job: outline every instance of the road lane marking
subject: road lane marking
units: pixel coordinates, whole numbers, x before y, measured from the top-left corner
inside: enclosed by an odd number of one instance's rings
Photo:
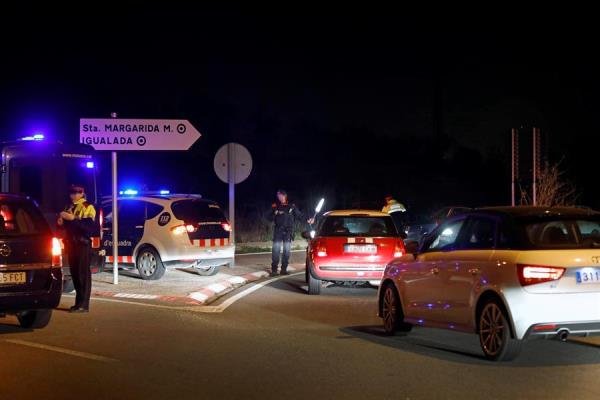
[[[239,300],[256,291],[272,283],[286,278],[303,274],[303,272],[293,273],[295,274],[286,275],[274,278],[268,280],[254,285],[244,290],[229,298],[219,305],[217,306],[206,306],[202,307],[197,310],[198,312],[213,313],[220,313],[226,310],[230,306]]]
[[[118,361],[118,360],[107,357],[102,356],[84,352],[77,351],[59,347],[47,345],[16,339],[5,339],[4,341],[9,343],[35,348],[50,351],[56,352],[68,355],[87,359],[96,361],[107,362],[114,362]]]

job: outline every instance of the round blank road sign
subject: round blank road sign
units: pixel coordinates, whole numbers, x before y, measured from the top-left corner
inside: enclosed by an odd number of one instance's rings
[[[243,182],[250,175],[252,168],[252,158],[248,150],[243,145],[236,143],[229,143],[222,146],[217,152],[214,159],[214,169],[219,179],[226,183],[229,183],[228,176],[228,171],[229,155],[231,149],[232,165],[234,170],[234,183],[237,184]]]

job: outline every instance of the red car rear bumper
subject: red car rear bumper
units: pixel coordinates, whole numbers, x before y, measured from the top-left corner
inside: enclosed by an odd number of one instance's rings
[[[343,281],[364,281],[381,280],[386,264],[375,264],[363,263],[359,264],[355,263],[328,263],[326,262],[322,263],[318,262],[316,263],[312,263],[309,267],[309,271],[314,278],[322,280]]]

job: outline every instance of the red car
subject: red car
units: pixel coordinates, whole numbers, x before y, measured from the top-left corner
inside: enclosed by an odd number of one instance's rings
[[[379,284],[386,266],[392,259],[400,257],[405,253],[404,243],[389,214],[378,211],[368,210],[338,210],[325,213],[319,223],[315,232],[302,234],[309,240],[306,263],[306,280],[308,284],[308,293],[312,295],[320,294],[322,281],[342,282],[347,281],[361,281]]]

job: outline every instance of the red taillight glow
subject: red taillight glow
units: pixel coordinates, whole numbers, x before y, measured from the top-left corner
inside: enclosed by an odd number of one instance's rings
[[[231,232],[231,225],[228,223],[222,223],[222,227],[225,231],[230,232]]]
[[[57,238],[52,238],[51,246],[52,262],[52,266],[54,267],[58,267],[62,266],[62,248],[60,240]]]
[[[186,225],[179,225],[172,228],[171,229],[172,233],[176,235],[180,235],[187,232],[192,233],[196,231],[197,229],[194,225],[188,224]]]
[[[318,239],[314,241],[313,248],[313,254],[317,257],[327,257],[327,248],[323,239]]]
[[[534,265],[528,265],[518,264],[519,280],[522,286],[524,286],[557,280],[561,278],[565,272],[565,268],[561,267],[538,266]]]
[[[405,250],[403,242],[398,242],[396,245],[394,255],[395,258],[403,257]]]

